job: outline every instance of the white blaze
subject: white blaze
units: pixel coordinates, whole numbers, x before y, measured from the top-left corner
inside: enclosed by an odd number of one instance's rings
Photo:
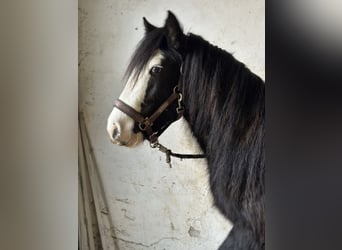
[[[157,51],[155,55],[148,62],[146,66],[139,76],[135,82],[134,80],[133,73],[129,78],[119,98],[121,100],[137,111],[141,113],[141,105],[143,102],[146,92],[150,75],[149,73],[151,68],[156,65],[160,65],[163,57],[160,51]],[[107,121],[107,131],[113,143],[121,143],[127,146],[134,146],[138,144],[144,140],[141,133],[137,134],[133,133],[133,130],[135,121],[127,115],[115,107],[114,107]],[[118,139],[114,140],[112,137],[115,125],[119,131],[120,135]]]

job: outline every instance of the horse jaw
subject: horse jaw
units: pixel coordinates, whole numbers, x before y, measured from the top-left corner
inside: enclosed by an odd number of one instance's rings
[[[135,121],[125,113],[115,107],[114,107],[109,116],[107,122],[107,132],[109,136],[112,143],[122,146],[130,147],[134,147],[142,143],[144,139],[141,132],[137,133],[133,132]],[[163,56],[160,51],[157,51],[153,57],[149,61],[144,69],[139,75],[138,79],[135,82],[134,73],[129,77],[127,82],[119,98],[121,100],[134,109],[139,112],[141,112],[141,104],[143,103],[146,93],[150,76],[149,72],[151,68],[155,65],[160,65],[164,57]],[[114,139],[113,132],[117,128],[119,136],[117,135]]]

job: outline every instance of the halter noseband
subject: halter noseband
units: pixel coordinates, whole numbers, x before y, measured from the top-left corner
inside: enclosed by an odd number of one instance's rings
[[[159,107],[151,116],[145,117],[140,113],[119,99],[114,100],[114,106],[133,119],[137,123],[139,128],[142,132],[146,132],[148,136],[148,139],[152,145],[153,144],[156,143],[158,138],[162,131],[161,130],[153,131],[152,127],[154,123],[167,108],[177,99],[178,105],[176,109],[177,117],[176,119],[168,122],[173,122],[181,118],[184,112],[184,108],[182,102],[182,95],[177,85],[173,91],[173,92]]]

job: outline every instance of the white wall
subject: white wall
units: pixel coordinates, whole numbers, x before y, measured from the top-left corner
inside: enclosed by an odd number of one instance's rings
[[[105,130],[106,120],[112,108],[113,99],[117,98],[123,87],[122,76],[129,59],[136,45],[143,35],[142,17],[145,16],[153,25],[162,26],[168,10],[173,11],[184,26],[185,31],[201,35],[207,40],[232,53],[238,59],[243,62],[253,71],[264,78],[264,31],[264,1],[256,0],[235,1],[221,0],[176,0],[172,1],[150,0],[129,0],[125,1],[109,0],[79,0],[79,109],[84,111],[88,128],[110,207],[117,245],[122,249],[216,249],[226,236],[232,226],[213,208],[209,187],[205,160],[187,160],[181,161],[174,159],[172,170],[165,162],[164,155],[151,149],[147,143],[135,149],[129,149],[112,145],[109,141]],[[185,152],[198,152],[197,144],[190,135],[185,123],[180,120],[170,127],[161,138],[161,141],[176,151]]]

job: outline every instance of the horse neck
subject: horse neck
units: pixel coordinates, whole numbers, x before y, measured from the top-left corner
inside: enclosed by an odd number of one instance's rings
[[[205,153],[209,153],[207,149],[215,150],[214,142],[219,137],[233,143],[235,133],[237,132],[236,127],[245,128],[246,131],[238,131],[238,133],[248,133],[249,127],[254,126],[253,122],[259,123],[263,118],[263,97],[263,93],[264,85],[261,79],[249,71],[243,64],[239,62],[231,55],[205,42],[202,49],[197,50],[184,59],[185,66],[182,87],[184,96],[185,112],[184,116],[190,126],[202,149]]]

